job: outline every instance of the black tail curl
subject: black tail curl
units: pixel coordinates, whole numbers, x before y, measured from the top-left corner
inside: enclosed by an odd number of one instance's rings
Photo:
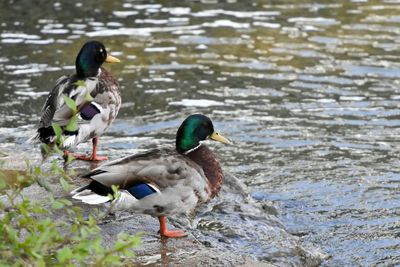
[[[48,144],[52,144],[54,141],[56,135],[52,126],[47,126],[49,127],[42,127],[38,129],[39,140],[43,143]],[[76,135],[79,133],[79,129],[75,131],[69,131],[65,130],[64,129],[62,134],[66,136]]]
[[[50,127],[43,127],[38,129],[39,139],[42,143],[49,144],[51,144],[54,139],[55,135],[55,133],[52,126],[48,126]]]

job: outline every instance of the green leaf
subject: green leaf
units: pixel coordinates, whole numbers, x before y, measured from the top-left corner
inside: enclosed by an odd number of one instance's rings
[[[67,106],[72,110],[74,114],[77,113],[77,109],[76,102],[72,99],[66,95],[63,95],[63,98]]]
[[[50,168],[51,173],[56,175],[61,174],[63,173],[63,169],[58,165],[58,161],[57,160],[53,160],[51,165]]]
[[[40,146],[40,150],[42,158],[45,159],[48,157],[51,151],[48,145],[46,144],[41,144]]]
[[[18,172],[16,175],[16,180],[20,183],[24,182],[24,181],[28,178],[24,176],[19,174]]]
[[[61,128],[58,124],[54,123],[52,125],[53,130],[58,138],[61,138],[62,134],[62,130]]]
[[[34,251],[31,252],[31,253],[35,258],[40,260],[41,259],[41,255]]]
[[[2,178],[0,178],[0,190],[5,188],[7,184],[6,183],[4,179]]]
[[[86,87],[86,84],[84,80],[79,80],[77,81],[73,84],[79,87],[82,87],[80,86],[85,87]]]
[[[135,257],[135,253],[132,251],[126,250],[124,253],[125,258],[126,257],[133,258]]]
[[[62,176],[60,179],[60,183],[62,187],[65,192],[69,192],[71,188],[71,186]]]
[[[57,259],[60,263],[64,263],[72,258],[73,254],[71,249],[68,247],[64,247],[63,249],[59,250],[56,257],[57,257]]]
[[[64,128],[68,131],[73,132],[77,130],[78,130],[78,116],[76,115],[74,115],[69,121],[66,127]]]
[[[58,200],[61,201],[64,205],[68,206],[72,206],[73,204],[70,200],[64,199],[60,199],[62,200]]]
[[[56,135],[56,142],[57,144],[61,144],[62,138],[62,131],[61,127],[57,124],[53,123],[52,126],[53,130]]]
[[[47,179],[43,177],[38,177],[36,180],[39,186],[43,187],[44,188],[49,192],[52,192],[52,190],[49,183]]]
[[[93,101],[93,97],[91,96],[89,92],[87,92],[85,96],[85,101],[89,102]]]
[[[114,243],[114,250],[118,251],[125,246],[125,243],[122,241],[118,241]]]
[[[120,195],[119,186],[116,185],[112,185],[111,188],[113,192],[113,197],[110,199],[117,199]]]
[[[62,202],[58,201],[54,201],[53,203],[52,201],[52,208],[55,209],[60,209],[64,207],[64,204]]]
[[[69,164],[76,159],[75,158],[72,154],[69,153],[67,156],[66,164],[68,165]]]
[[[62,155],[65,153],[63,151],[58,148],[58,146],[54,146],[53,149],[54,152],[60,155]],[[58,144],[61,145],[63,144],[63,141],[62,141]]]
[[[42,169],[38,166],[35,166],[34,169],[34,175],[38,176],[39,175],[42,173]]]

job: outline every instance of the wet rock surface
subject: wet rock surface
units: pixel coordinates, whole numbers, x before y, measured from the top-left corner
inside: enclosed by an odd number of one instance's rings
[[[136,255],[135,264],[142,266],[301,266],[318,266],[325,256],[320,250],[304,245],[299,237],[294,236],[287,232],[283,224],[277,217],[277,211],[271,202],[263,201],[256,201],[250,197],[245,187],[236,177],[228,173],[222,189],[218,196],[209,203],[199,206],[193,218],[169,218],[170,228],[177,228],[184,229],[188,233],[188,237],[176,239],[161,239],[158,233],[159,225],[157,219],[147,215],[137,214],[130,212],[118,212],[110,214],[99,222],[105,242],[112,242],[120,232],[135,234],[142,231],[142,244],[135,251]],[[29,160],[32,165],[41,164],[41,160],[37,154],[33,155],[22,151],[18,151],[18,158],[12,157],[16,153],[7,148],[3,148],[0,160],[4,161],[4,169],[17,169],[24,170],[25,166],[25,160]],[[35,184],[24,189],[23,196],[39,201],[45,201],[48,196],[46,190]],[[58,177],[52,177],[49,181],[56,197],[70,197],[62,189],[58,182]],[[75,168],[78,173],[85,172],[88,168],[87,163],[75,162],[68,168]],[[86,183],[84,179],[74,177],[74,183],[78,186]],[[84,212],[90,212],[92,208],[84,204],[76,203],[83,208]],[[41,165],[44,170],[50,166],[48,162]]]

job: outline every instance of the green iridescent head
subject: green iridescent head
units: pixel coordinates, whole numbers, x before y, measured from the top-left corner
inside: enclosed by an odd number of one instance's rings
[[[214,127],[212,121],[207,117],[203,115],[199,114],[195,114],[186,118],[181,125],[178,130],[176,138],[176,148],[179,153],[185,153],[196,148],[200,145],[200,142],[206,140],[207,138],[227,144],[231,144],[231,142],[218,133],[214,131]]]
[[[90,41],[85,43],[81,49],[76,59],[75,63],[77,75],[79,78],[83,78],[92,77],[97,75],[101,66],[104,62],[113,63],[121,62],[117,58],[107,55],[105,47],[101,42],[95,41]]]

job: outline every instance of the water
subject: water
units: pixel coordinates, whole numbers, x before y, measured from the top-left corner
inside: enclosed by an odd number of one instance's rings
[[[121,80],[123,103],[118,119],[104,137],[102,150],[115,157],[150,148],[162,143],[172,143],[176,128],[184,117],[195,112],[211,115],[219,129],[237,143],[231,147],[216,145],[225,168],[237,176],[249,186],[254,198],[273,201],[278,207],[282,221],[292,233],[332,255],[323,265],[328,266],[359,265],[388,265],[400,262],[400,240],[398,236],[400,213],[400,177],[399,156],[400,112],[398,108],[400,87],[400,2],[395,0],[371,1],[229,1],[206,0],[187,3],[180,1],[92,1],[78,2],[18,1],[5,0],[0,3],[0,73],[1,98],[0,139],[4,145],[15,143],[22,145],[38,118],[38,113],[49,90],[59,76],[72,71],[76,53],[85,40],[94,38],[104,42],[112,54],[124,61],[120,64],[106,66]],[[90,146],[82,145],[83,150]]]

